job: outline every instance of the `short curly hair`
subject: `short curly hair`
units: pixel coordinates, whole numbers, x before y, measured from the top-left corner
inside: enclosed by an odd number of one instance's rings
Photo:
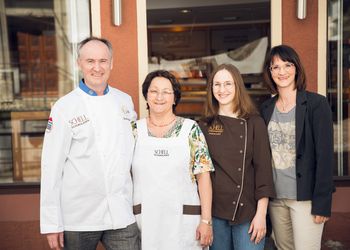
[[[181,97],[181,93],[180,84],[174,75],[169,72],[170,71],[162,70],[155,70],[157,71],[150,72],[146,77],[142,85],[142,92],[145,99],[146,100],[147,100],[147,96],[149,87],[150,87],[151,83],[154,78],[159,77],[165,78],[169,80],[172,86],[172,88],[174,92],[174,103],[172,109],[174,113],[176,109],[176,107],[180,101]],[[147,105],[147,109],[149,109],[148,103]]]

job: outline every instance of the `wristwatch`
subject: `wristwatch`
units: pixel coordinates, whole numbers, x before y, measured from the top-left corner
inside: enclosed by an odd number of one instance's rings
[[[201,219],[201,223],[208,224],[206,225],[212,226],[212,220],[209,220]]]

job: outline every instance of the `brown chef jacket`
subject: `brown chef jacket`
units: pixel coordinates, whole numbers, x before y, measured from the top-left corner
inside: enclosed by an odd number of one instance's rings
[[[252,220],[256,212],[257,205],[257,201],[264,197],[275,197],[272,175],[271,156],[266,126],[262,118],[257,115],[252,115],[248,119],[234,118],[223,116],[218,116],[218,121],[209,127],[202,121],[200,125],[209,146],[209,151],[215,167],[215,172],[212,173],[213,193],[213,216],[231,221],[232,224],[241,224]]]

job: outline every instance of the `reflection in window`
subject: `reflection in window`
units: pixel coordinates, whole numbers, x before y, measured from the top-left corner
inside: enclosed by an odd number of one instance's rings
[[[196,6],[183,0],[180,6],[179,2],[167,0],[161,1],[147,0],[147,10],[149,71],[160,69],[169,70],[177,76],[182,86],[182,99],[177,109],[177,114],[197,119],[202,115],[206,92],[206,80],[213,68],[222,63],[232,63],[242,72],[245,84],[256,103],[261,103],[270,96],[263,85],[262,68],[269,42],[270,30],[270,1],[250,1],[246,3],[242,1],[221,1],[221,3],[208,1],[204,2],[196,1]]]
[[[328,0],[328,55],[327,66],[328,72],[327,95],[333,112],[334,130],[335,165],[334,170],[334,175],[339,176],[349,176],[350,168],[350,84],[350,0]]]
[[[78,81],[78,70],[75,65],[76,57],[76,48],[77,42],[90,35],[89,6],[89,0],[77,0],[67,1],[45,0],[38,1],[26,0],[0,0],[0,183],[23,182],[35,182],[40,180],[40,160],[43,137],[51,105],[60,97],[72,90]]]

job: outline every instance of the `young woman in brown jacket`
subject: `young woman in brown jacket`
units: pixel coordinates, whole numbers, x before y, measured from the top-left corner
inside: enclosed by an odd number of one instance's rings
[[[229,64],[222,64],[216,68],[209,79],[207,93],[207,101],[205,117],[200,124],[202,130],[206,138],[210,154],[216,170],[212,175],[213,191],[213,227],[214,239],[211,250],[228,250],[233,249],[238,250],[263,249],[266,231],[266,214],[269,197],[275,197],[272,177],[271,160],[267,130],[264,121],[258,114],[245,88],[243,80],[237,68]]]

